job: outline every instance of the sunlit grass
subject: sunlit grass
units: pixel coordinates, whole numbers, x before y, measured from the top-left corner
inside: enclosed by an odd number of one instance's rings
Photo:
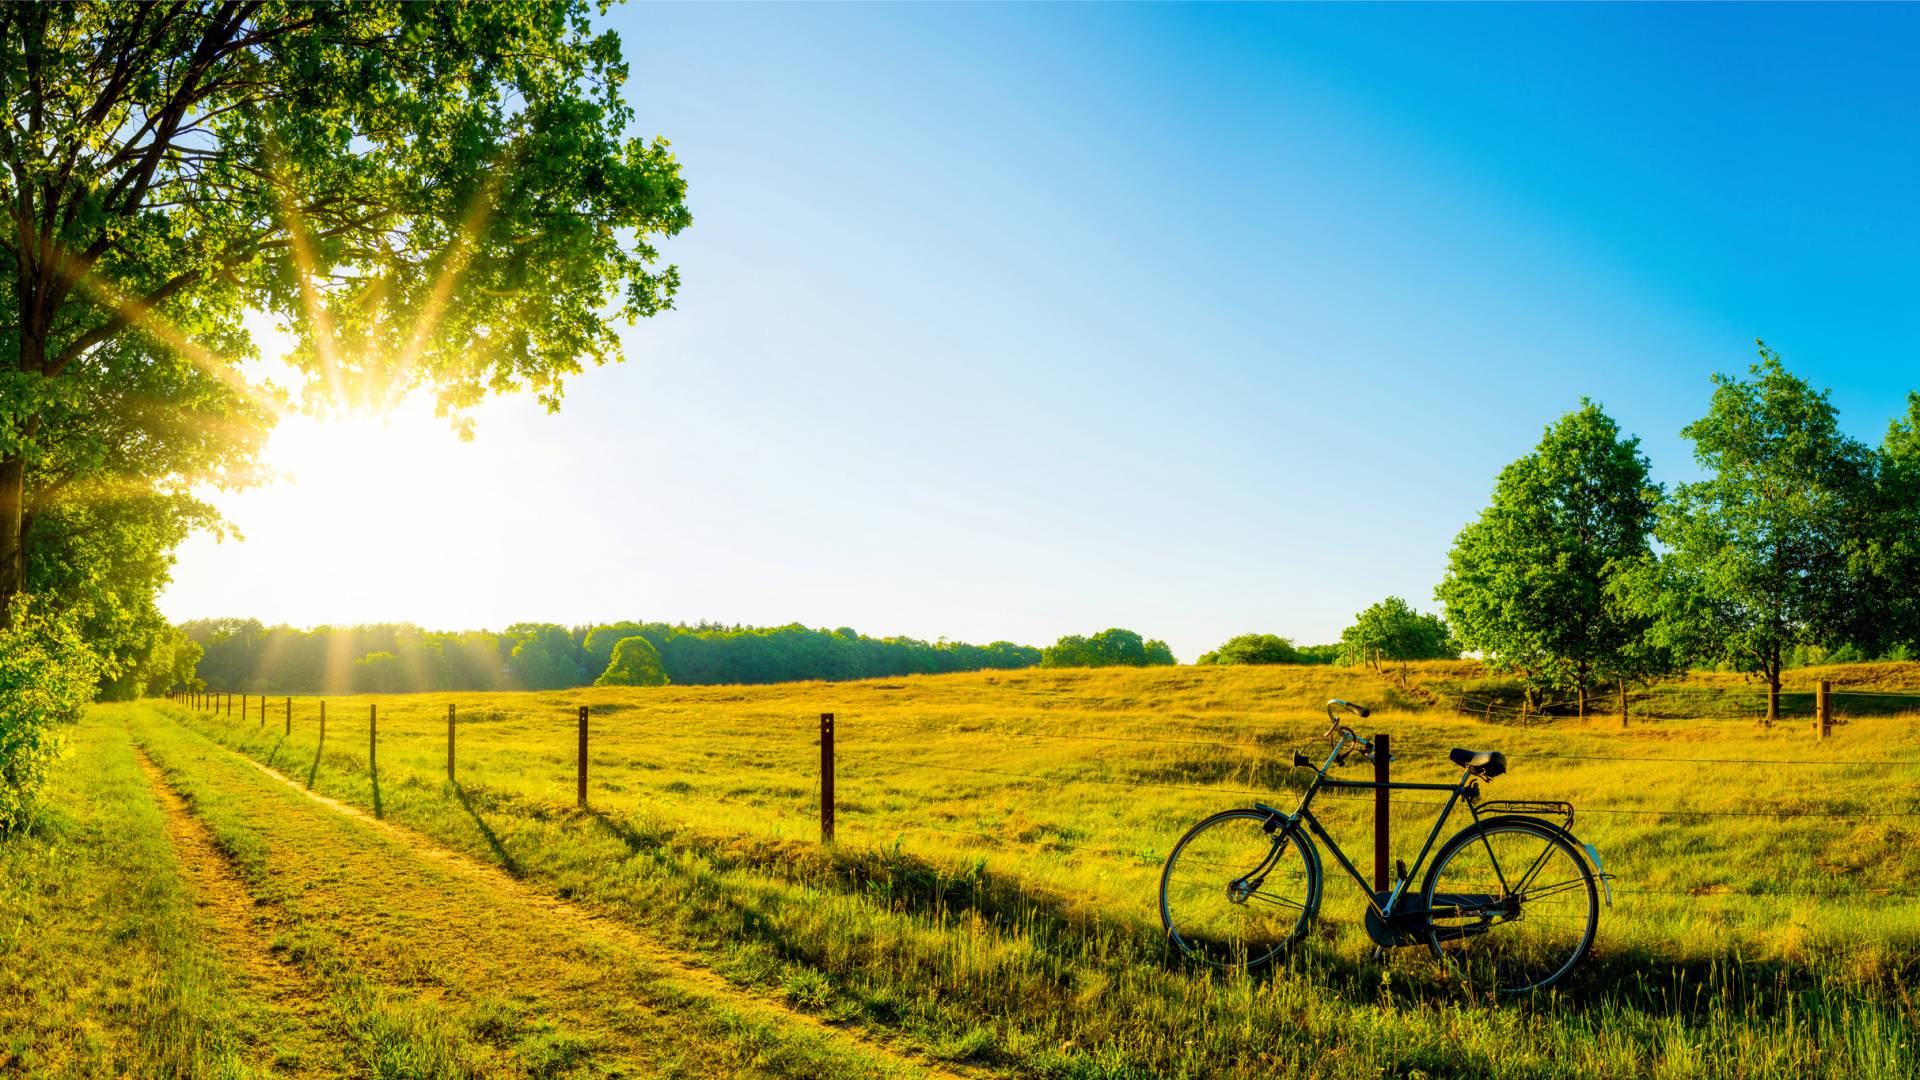
[[[1637,723],[1623,733],[1611,717],[1515,727],[1420,708],[1412,691],[1346,668],[1179,670],[1026,672],[775,686],[329,698],[326,747],[316,755],[316,699],[296,699],[293,735],[283,735],[283,699],[272,699],[267,721],[179,716],[289,773],[712,952],[733,977],[1015,1067],[1062,1074],[1257,1075],[1281,1062],[1320,1061],[1325,1075],[1356,1075],[1392,1063],[1443,1070],[1528,1075],[1675,1070],[1682,1075],[1902,1075],[1913,1063],[1911,981],[1920,947],[1918,817],[1872,817],[1920,812],[1920,767],[1837,763],[1920,759],[1914,716],[1860,717],[1823,743],[1798,722],[1764,729],[1747,719]],[[1322,929],[1278,980],[1211,979],[1164,955],[1154,905],[1159,860],[1189,823],[1263,792],[1289,806],[1290,749],[1317,746],[1329,695],[1385,706],[1360,728],[1394,736],[1397,778],[1450,781],[1449,746],[1504,750],[1514,770],[1488,788],[1489,797],[1571,799],[1580,809],[1574,828],[1619,876],[1593,957],[1547,1012],[1478,1011],[1413,949],[1376,961],[1355,924],[1363,901],[1330,859]],[[818,713],[837,714],[839,849],[818,847]],[[1316,807],[1359,867],[1371,867],[1370,800],[1327,800]],[[573,812],[576,707],[591,706],[590,816]],[[1412,862],[1433,813],[1410,796],[1397,804],[1393,853]],[[458,790],[445,784],[446,705],[458,706]],[[1810,759],[1823,765],[1710,765],[1650,758]],[[377,785],[366,771],[367,706],[380,709]],[[1601,812],[1654,810],[1757,815],[1720,818]]]

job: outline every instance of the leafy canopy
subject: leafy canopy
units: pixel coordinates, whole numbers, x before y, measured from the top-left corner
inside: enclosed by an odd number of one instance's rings
[[[645,637],[636,635],[620,639],[615,645],[608,666],[595,681],[595,685],[648,686],[666,685],[669,681],[658,651]]]
[[[1600,679],[1643,678],[1666,670],[1659,653],[1643,646],[1647,619],[1637,617],[1610,593],[1611,582],[1650,554],[1650,534],[1662,492],[1649,478],[1649,461],[1598,404],[1586,400],[1549,427],[1535,450],[1504,468],[1498,477],[1489,506],[1457,535],[1445,576],[1436,590],[1455,638],[1465,648],[1479,651],[1492,669],[1521,672],[1532,685],[1586,689]]]
[[[55,601],[87,604],[114,619],[135,608],[152,575],[80,545],[75,534],[143,527],[162,552],[181,530],[213,524],[213,511],[187,494],[198,484],[246,484],[271,419],[291,403],[380,405],[423,387],[456,425],[487,392],[529,391],[556,408],[566,376],[619,355],[615,326],[671,307],[679,275],[658,263],[654,241],[690,224],[679,168],[664,142],[628,136],[634,112],[621,91],[628,71],[615,35],[594,32],[580,0],[329,4],[189,2],[168,5],[93,3],[0,6],[0,94],[11,122],[0,128],[0,364],[0,624],[22,588],[60,589],[33,569],[42,559],[91,559],[119,592]],[[240,366],[256,352],[242,316],[264,311],[293,336],[289,386],[270,385]]]
[[[1668,551],[1621,584],[1622,593],[1657,620],[1653,632],[1678,652],[1761,674],[1776,690],[1784,660],[1795,646],[1841,636],[1859,619],[1860,594],[1849,568],[1854,514],[1861,509],[1873,473],[1869,450],[1840,432],[1830,397],[1789,372],[1764,344],[1747,380],[1717,374],[1707,415],[1683,429],[1707,478],[1679,486],[1656,524],[1655,535]]]
[[[1272,634],[1243,634],[1230,639],[1215,650],[1204,654],[1195,661],[1202,665],[1246,665],[1291,664],[1301,662],[1299,653],[1289,639]]]
[[[1384,661],[1404,661],[1427,659],[1458,659],[1459,649],[1452,639],[1447,626],[1438,616],[1415,611],[1402,597],[1390,596],[1358,613],[1353,625],[1343,632],[1341,640],[1349,663],[1364,664],[1377,670]]]
[[[1136,632],[1121,628],[1111,628],[1088,637],[1076,635],[1064,636],[1041,652],[1040,667],[1168,666],[1177,663],[1169,647],[1161,640],[1145,640]]]

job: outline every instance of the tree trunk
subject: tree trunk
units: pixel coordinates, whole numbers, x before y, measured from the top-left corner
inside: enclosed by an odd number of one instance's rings
[[[25,589],[26,558],[23,509],[24,505],[25,457],[19,456],[0,461],[0,630],[12,626],[14,598]]]
[[[1578,717],[1584,721],[1588,714],[1588,688],[1584,681],[1579,686],[1577,691],[1578,699]]]
[[[1628,691],[1626,679],[1622,679],[1619,685],[1619,716],[1621,729],[1627,729],[1629,717],[1628,708]]]

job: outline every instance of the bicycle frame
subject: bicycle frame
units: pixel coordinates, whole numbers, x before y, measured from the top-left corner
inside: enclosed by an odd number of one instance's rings
[[[1355,738],[1342,728],[1342,736],[1302,796],[1298,807],[1291,815],[1257,803],[1255,807],[1274,813],[1281,823],[1280,840],[1286,840],[1303,824],[1329,848],[1340,867],[1358,884],[1372,910],[1385,925],[1398,913],[1407,888],[1430,854],[1457,803],[1472,792],[1474,783],[1469,772],[1464,769],[1458,782],[1449,784],[1330,780],[1326,773],[1339,762]],[[1352,863],[1338,843],[1311,812],[1313,797],[1323,788],[1362,790],[1446,791],[1450,797],[1440,811],[1417,857],[1381,903],[1375,889]],[[1285,846],[1277,842],[1268,862],[1241,880],[1259,879]],[[1481,819],[1471,798],[1467,804],[1476,824]],[[1494,869],[1505,888],[1505,875],[1494,857]]]

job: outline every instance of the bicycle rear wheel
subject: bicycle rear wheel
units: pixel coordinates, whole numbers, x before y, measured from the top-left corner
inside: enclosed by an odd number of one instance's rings
[[[1597,929],[1598,903],[1595,879],[1589,865],[1561,831],[1546,823],[1525,818],[1493,818],[1461,830],[1442,847],[1427,875],[1423,892],[1431,950],[1476,990],[1489,993],[1518,994],[1543,989],[1566,975],[1589,951]]]
[[[1161,916],[1170,941],[1186,955],[1211,966],[1257,968],[1272,962],[1303,936],[1319,900],[1319,864],[1307,838],[1298,831],[1283,841],[1280,827],[1268,828],[1275,815],[1246,808],[1224,812],[1205,819],[1186,834],[1175,847],[1163,869],[1160,892]]]

